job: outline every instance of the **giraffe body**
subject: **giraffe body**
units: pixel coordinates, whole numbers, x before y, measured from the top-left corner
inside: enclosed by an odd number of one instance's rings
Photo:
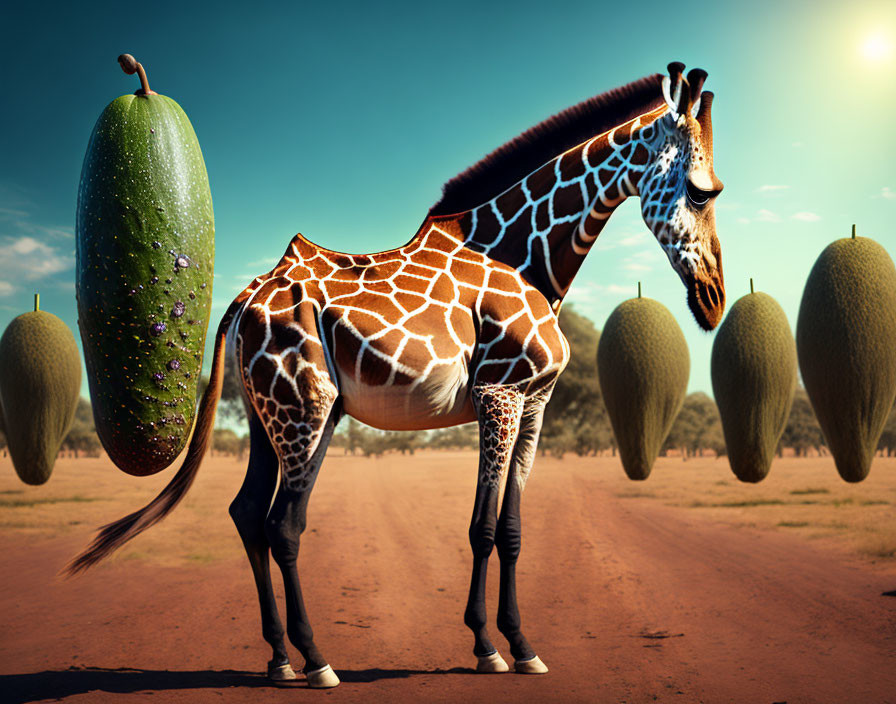
[[[447,184],[443,195],[406,246],[373,254],[346,254],[323,249],[297,234],[271,272],[257,278],[233,301],[218,330],[211,382],[200,407],[196,430],[182,469],[154,503],[105,529],[70,569],[86,568],[168,513],[188,489],[208,442],[221,386],[224,348],[231,350],[242,382],[250,429],[251,448],[247,476],[230,509],[252,565],[261,609],[262,633],[274,652],[267,671],[273,680],[292,677],[284,641],[286,634],[305,659],[304,673],[311,687],[336,686],[338,678],[317,649],[302,599],[297,560],[308,500],[334,429],[344,413],[382,429],[418,430],[478,421],[480,432],[479,472],[469,535],[474,560],[464,622],[472,631],[479,672],[503,672],[509,668],[492,643],[486,627],[485,587],[488,558],[496,548],[501,564],[497,626],[508,641],[516,672],[534,674],[548,671],[522,633],[516,595],[515,567],[521,548],[520,500],[532,467],[544,412],[556,379],[569,361],[569,347],[558,325],[557,313],[585,256],[615,208],[629,196],[640,196],[643,216],[687,289],[688,303],[698,324],[709,330],[719,322],[724,308],[724,290],[712,203],[722,188],[712,169],[711,93],[700,93],[706,73],[695,69],[684,79],[682,64],[669,64],[669,77],[652,76],[585,102],[529,130]],[[287,614],[285,630],[274,599],[269,562],[271,555],[283,574]]]
[[[568,347],[547,299],[514,269],[466,246],[454,223],[428,220],[417,235],[404,247],[371,255],[347,255],[320,248],[299,235],[294,238],[278,265],[244,292],[244,308],[235,325],[237,332],[236,349],[246,386],[257,407],[264,408],[272,401],[279,409],[288,407],[297,394],[294,383],[304,349],[315,349],[305,362],[315,364],[315,378],[325,377],[339,390],[345,412],[369,425],[383,429],[408,430],[450,426],[476,420],[471,393],[474,384],[514,384],[530,393],[551,385],[568,361]]]

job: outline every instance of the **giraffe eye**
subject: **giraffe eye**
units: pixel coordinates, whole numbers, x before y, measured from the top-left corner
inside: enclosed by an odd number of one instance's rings
[[[698,208],[705,206],[716,193],[712,191],[706,191],[695,187],[689,179],[686,183],[686,187],[687,197],[691,204]]]

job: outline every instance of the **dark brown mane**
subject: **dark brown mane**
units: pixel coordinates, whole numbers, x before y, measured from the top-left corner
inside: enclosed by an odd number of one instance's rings
[[[555,115],[534,126],[495,150],[475,164],[444,184],[442,197],[430,210],[430,215],[444,215],[468,210],[491,199],[554,157],[593,137],[658,107],[663,103],[661,88],[662,74],[654,74],[590,98]]]

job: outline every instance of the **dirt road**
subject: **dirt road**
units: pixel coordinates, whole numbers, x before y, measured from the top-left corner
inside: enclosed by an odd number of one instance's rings
[[[520,603],[525,633],[551,671],[545,676],[475,675],[471,636],[461,622],[471,563],[466,535],[476,472],[474,455],[433,454],[375,460],[329,457],[316,488],[300,558],[306,600],[319,646],[344,682],[337,690],[309,691],[303,684],[274,689],[260,674],[270,653],[262,639],[251,573],[225,509],[241,480],[240,466],[231,460],[208,459],[185,505],[115,559],[74,580],[53,576],[90,536],[94,521],[116,519],[154,493],[164,478],[139,495],[117,487],[104,500],[87,500],[107,482],[134,488],[141,480],[117,475],[111,464],[61,461],[59,481],[82,487],[80,498],[41,507],[69,520],[70,528],[49,533],[8,522],[0,532],[0,702],[59,700],[70,702],[242,702],[692,702],[723,703],[896,702],[896,597],[894,564],[872,566],[820,542],[784,532],[734,526],[709,514],[638,498],[619,499],[618,490],[628,487],[613,459],[539,459],[524,500],[524,544],[519,570]],[[497,560],[494,556],[489,604],[492,621],[497,603]],[[6,496],[16,491],[9,466],[1,465]],[[896,462],[885,461],[873,471],[893,474]],[[493,626],[494,639],[508,659],[507,646]]]

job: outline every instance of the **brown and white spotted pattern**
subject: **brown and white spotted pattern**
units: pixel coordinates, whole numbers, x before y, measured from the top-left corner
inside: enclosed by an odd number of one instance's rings
[[[550,385],[568,361],[568,347],[548,302],[518,271],[468,248],[454,223],[434,223],[406,247],[371,255],[348,255],[325,250],[296,235],[277,267],[246,290],[244,307],[232,327],[247,394],[278,448],[284,451],[284,475],[289,487],[308,483],[303,466],[317,447],[325,416],[337,396],[342,395],[345,412],[377,428],[396,429],[439,427],[475,420],[470,389],[477,384],[514,384],[529,394]]]
[[[506,474],[515,444],[519,427],[525,404],[525,394],[515,387],[498,384],[486,384],[473,387],[472,393],[473,402],[482,431],[480,437],[480,451],[483,459],[479,475],[479,483],[494,488],[506,481]]]
[[[527,177],[520,184],[470,212],[461,219],[471,247],[509,263],[537,286],[555,307],[563,300],[581,264],[614,210],[629,196],[640,196],[643,218],[662,246],[676,272],[685,277],[700,269],[699,256],[713,257],[714,222],[711,228],[698,227],[700,214],[686,198],[688,176],[705,184],[704,190],[712,191],[718,181],[713,181],[711,157],[701,139],[699,126],[684,123],[665,105],[562,154]]]
[[[257,278],[240,295],[226,344],[235,356],[254,427],[262,426],[265,438],[254,432],[248,477],[231,509],[251,559],[262,608],[263,632],[274,648],[273,672],[288,667],[267,568],[268,547],[283,572],[288,594],[287,632],[304,657],[311,686],[331,686],[338,681],[315,646],[301,599],[296,562],[307,502],[333,429],[343,412],[377,428],[401,430],[436,428],[477,420],[480,428],[480,469],[470,533],[474,561],[465,621],[475,634],[474,652],[487,672],[507,669],[487,635],[484,603],[486,563],[494,546],[502,559],[499,623],[521,672],[547,671],[520,631],[514,572],[521,545],[520,498],[533,462],[544,411],[557,378],[569,360],[569,347],[558,325],[557,311],[584,259],[613,210],[628,196],[641,195],[644,217],[687,287],[689,303],[698,323],[709,330],[720,318],[725,303],[712,203],[721,186],[713,173],[709,93],[700,94],[705,73],[695,70],[685,81],[679,64],[671,64],[661,97],[657,75],[589,102],[584,113],[569,111],[539,126],[548,136],[513,141],[505,146],[528,166],[513,185],[495,196],[491,178],[504,179],[514,161],[486,161],[450,182],[442,198],[407,245],[381,253],[352,255],[327,250],[296,234],[276,268]],[[615,111],[603,117],[612,128],[578,141],[604,106]],[[278,460],[282,485],[275,498],[270,477],[272,456]],[[555,148],[555,137],[564,143],[562,154]],[[485,187],[490,198],[478,198]]]
[[[560,155],[528,176],[519,184],[472,211],[462,221],[471,247],[509,263],[535,283],[552,304],[558,304],[566,294],[581,264],[612,212],[629,196],[638,194],[638,184],[657,145],[653,123],[670,120],[668,109],[664,106],[627,122]]]

